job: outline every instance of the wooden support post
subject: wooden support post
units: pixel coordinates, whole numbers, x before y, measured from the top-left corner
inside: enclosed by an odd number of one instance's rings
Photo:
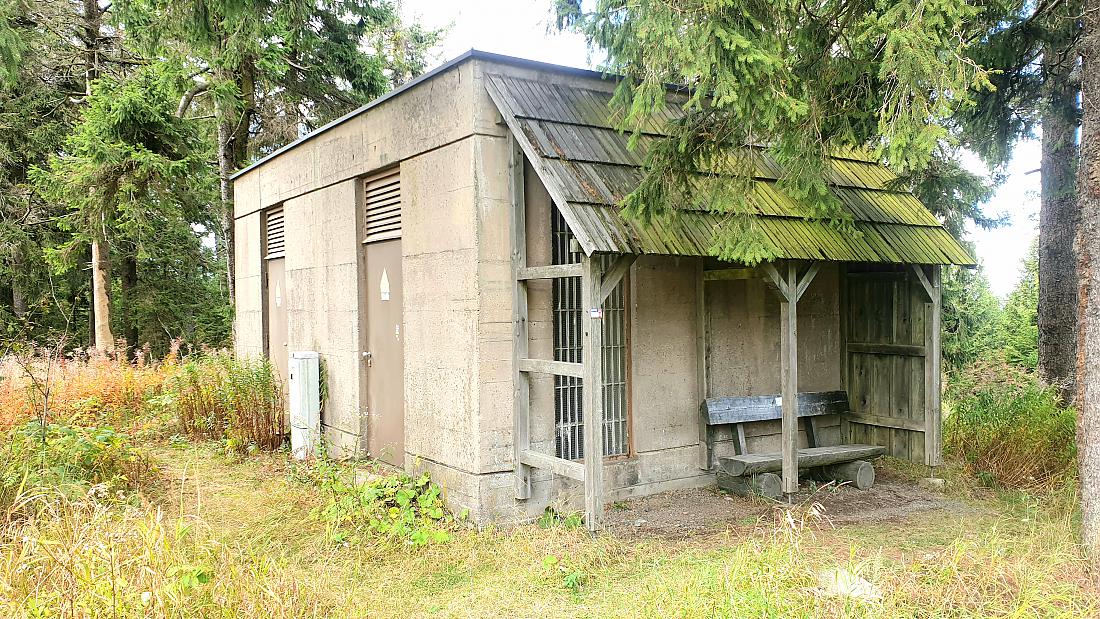
[[[797,446],[798,426],[797,408],[798,386],[797,347],[797,276],[796,265],[792,262],[788,266],[783,300],[781,302],[781,319],[782,413],[781,429],[782,459],[782,491],[789,494],[797,492],[799,488]]]
[[[772,263],[762,265],[764,271],[777,287],[781,298],[781,321],[782,419],[781,423],[782,469],[782,484],[784,493],[795,493],[799,490],[797,441],[798,428],[797,304],[812,282],[821,267],[819,262],[812,263],[804,275],[799,277],[797,264],[789,260],[785,275]]]
[[[941,438],[942,424],[941,385],[941,343],[942,295],[940,266],[935,264],[932,268],[931,286],[933,291],[931,302],[926,308],[926,314],[931,314],[927,323],[925,367],[926,377],[925,445],[926,463],[930,466],[942,465],[942,442]]]
[[[850,394],[849,371],[850,366],[849,351],[849,322],[850,318],[848,298],[848,268],[846,263],[840,263],[838,267],[839,273],[838,281],[839,287],[839,307],[840,355],[839,355],[841,386],[844,391]],[[841,444],[852,442],[851,430],[847,415],[840,415]]]
[[[911,269],[924,290],[928,299],[925,305],[925,360],[924,364],[925,400],[925,419],[924,423],[925,445],[925,463],[929,466],[937,466],[942,464],[942,437],[941,366],[942,297],[941,278],[941,266],[932,264],[930,277],[923,265],[911,265]]]
[[[611,294],[623,279],[628,272],[638,256],[634,254],[624,254],[619,256],[603,276],[601,280],[601,287],[599,299],[600,305]]]
[[[706,333],[707,329],[705,288],[706,282],[705,261],[699,258],[696,288],[696,352],[697,374],[697,398],[701,406],[708,396],[708,380],[706,364]],[[713,467],[712,438],[711,434],[712,430],[708,424],[700,420],[700,431],[699,468],[708,471]]]
[[[600,298],[602,287],[602,280],[598,259],[594,256],[582,256],[583,273],[581,277],[583,324],[582,362],[584,366],[583,395],[584,466],[585,516],[588,529],[593,532],[599,529],[602,515],[603,467],[603,413],[602,340],[603,322]]]
[[[530,390],[529,375],[520,369],[520,360],[529,357],[529,338],[527,282],[518,276],[527,266],[524,184],[524,156],[518,143],[513,138],[509,167],[511,186],[512,217],[511,222],[513,247],[512,258],[512,271],[514,280],[513,301],[513,418],[515,497],[521,500],[531,498],[531,467],[522,461],[522,454],[530,449]]]

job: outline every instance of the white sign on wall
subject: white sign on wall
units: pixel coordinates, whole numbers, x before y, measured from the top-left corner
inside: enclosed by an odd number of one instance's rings
[[[387,270],[383,269],[379,285],[380,289],[380,295],[381,301],[390,301],[390,285]]]

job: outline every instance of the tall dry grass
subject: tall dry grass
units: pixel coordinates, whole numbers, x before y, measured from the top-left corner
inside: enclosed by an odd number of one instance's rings
[[[184,361],[167,381],[165,396],[161,401],[177,414],[182,432],[191,438],[206,440],[225,440],[230,451],[243,452],[254,449],[270,451],[279,448],[283,443],[286,431],[284,421],[285,410],[283,386],[268,359],[239,359],[227,353],[213,353]]]
[[[280,559],[245,548],[226,545],[206,535],[200,522],[188,517],[168,518],[158,509],[120,509],[89,501],[55,500],[35,518],[0,527],[0,616],[15,618],[48,617],[98,618],[201,617],[268,617],[291,618],[327,616],[328,607],[304,594],[294,575]]]
[[[946,393],[950,412],[945,418],[943,433],[946,453],[960,462],[970,474],[989,485],[1011,490],[1044,491],[1062,486],[1076,474],[1075,411],[1062,405],[1054,390],[1042,385],[1034,374],[1001,361],[984,361],[975,364],[952,376]]]
[[[117,425],[142,413],[148,400],[160,393],[165,380],[173,372],[177,362],[174,353],[161,362],[150,362],[143,354],[134,362],[77,351],[66,357],[51,359],[39,356],[19,359],[12,357],[0,361],[0,433],[46,411],[46,421],[79,423],[92,425],[108,423]]]

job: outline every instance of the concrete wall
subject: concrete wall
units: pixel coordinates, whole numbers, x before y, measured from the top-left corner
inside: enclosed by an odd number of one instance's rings
[[[235,220],[235,294],[236,298],[234,319],[235,323],[235,336],[234,341],[235,353],[240,357],[259,357],[265,354],[263,313],[264,299],[264,275],[262,261],[262,231],[264,223],[263,214],[259,212],[254,212]],[[242,191],[242,197],[248,196],[250,192]]]
[[[284,207],[286,255],[286,299],[289,351],[308,350],[319,352],[324,363],[329,397],[324,408],[323,421],[327,440],[341,452],[356,453],[361,447],[359,439],[363,426],[359,373],[359,281],[357,265],[359,246],[356,232],[357,180],[350,179],[286,201]]]
[[[235,180],[236,280],[236,352],[253,356],[264,352],[261,234],[263,209],[282,204],[285,213],[288,327],[289,350],[316,350],[322,354],[330,396],[325,409],[326,435],[341,453],[365,450],[365,394],[360,357],[364,337],[359,322],[361,257],[357,219],[361,177],[399,163],[402,175],[405,333],[406,447],[411,465],[430,461],[446,462],[469,474],[478,468],[476,432],[477,380],[476,366],[477,260],[474,229],[472,136],[478,112],[474,108],[473,64],[467,61],[261,164]],[[476,502],[476,483],[464,483],[467,503]]]
[[[470,137],[402,162],[403,207],[405,215],[403,243],[404,273],[406,463],[418,470],[428,470],[444,488],[453,507],[468,508],[476,514],[479,493],[475,476],[479,466],[478,415],[480,374],[476,361],[478,350],[478,255],[475,225],[474,140]]]

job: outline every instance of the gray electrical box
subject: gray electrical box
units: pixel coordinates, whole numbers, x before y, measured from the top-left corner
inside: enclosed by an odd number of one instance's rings
[[[310,351],[292,352],[289,359],[289,398],[292,454],[296,459],[303,460],[314,454],[320,438],[321,427],[320,414],[320,386],[319,353]]]

